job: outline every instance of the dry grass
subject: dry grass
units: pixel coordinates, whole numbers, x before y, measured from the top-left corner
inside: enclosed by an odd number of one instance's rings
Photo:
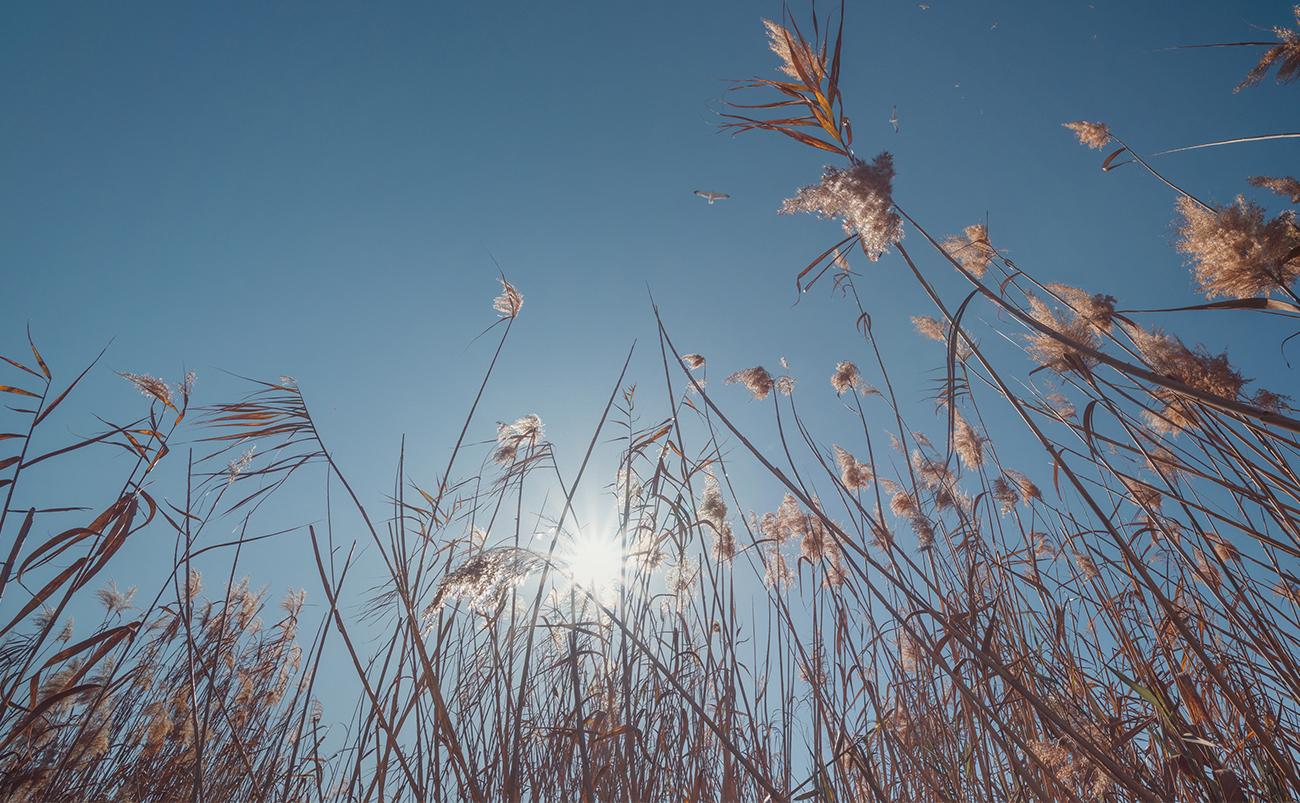
[[[48,419],[77,388],[39,354],[7,360],[12,431],[1,436],[0,585],[0,792],[6,799],[843,800],[1289,800],[1300,797],[1300,483],[1296,421],[1284,396],[1252,389],[1224,356],[1197,351],[1103,294],[1037,280],[994,248],[983,225],[943,242],[891,200],[892,160],[859,161],[841,103],[839,31],[765,23],[782,75],[741,86],[777,94],[731,117],[737,130],[771,130],[846,161],[786,206],[841,219],[848,234],[798,275],[802,290],[831,268],[857,331],[804,393],[835,395],[861,439],[826,443],[802,413],[792,377],[739,369],[711,392],[704,357],[679,351],[656,308],[665,408],[643,411],[623,365],[586,442],[563,447],[583,456],[576,476],[564,476],[538,415],[491,427],[475,415],[521,314],[523,296],[505,280],[495,302],[500,338],[446,467],[431,484],[413,482],[400,462],[388,504],[369,506],[356,494],[291,378],[254,383],[247,398],[190,411],[193,383],[122,374],[145,396],[145,414],[76,443],[49,446]],[[1300,315],[1293,301],[1293,219],[1209,209],[1151,169],[1176,195],[1188,254],[1207,294],[1238,299],[1200,307],[1196,315]],[[906,416],[844,254],[856,244],[872,260],[892,250],[934,305],[912,320],[946,349],[938,418]],[[53,472],[101,448],[132,455],[110,498],[75,527],[55,531],[53,515],[81,515],[58,499],[19,504],[30,471]],[[320,583],[273,608],[243,575],[241,557],[269,538],[294,538]],[[280,488],[302,474],[326,480],[325,525],[263,533],[257,524]],[[175,545],[156,587],[125,591],[106,581],[114,555],[145,533]],[[575,517],[575,502],[603,489],[617,502],[616,544],[593,544]],[[750,437],[727,414],[738,405],[765,405],[777,440]],[[751,499],[730,478],[740,462],[769,474],[781,498]],[[998,321],[1026,355],[984,346],[978,318]],[[622,556],[602,582],[586,578],[582,562],[605,547]],[[609,482],[588,475],[599,443],[621,445]],[[384,576],[376,589],[352,576],[363,547]],[[1109,129],[1086,123],[1085,143],[1125,147]],[[86,629],[69,618],[96,597],[103,617]],[[194,571],[199,560],[226,559],[224,577]],[[900,242],[906,226],[924,253],[913,254]],[[954,270],[966,288],[946,298]]]

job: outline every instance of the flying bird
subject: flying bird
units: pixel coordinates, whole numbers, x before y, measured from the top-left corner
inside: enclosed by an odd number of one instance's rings
[[[706,199],[709,205],[713,205],[716,201],[729,199],[730,195],[726,193],[699,190],[695,190],[693,195]]]
[[[927,10],[930,8],[930,4],[925,2],[920,2],[916,4],[920,10]]]
[[[888,121],[892,126],[896,134],[900,132],[899,124],[899,119],[897,113],[896,104],[891,109],[891,116]]]

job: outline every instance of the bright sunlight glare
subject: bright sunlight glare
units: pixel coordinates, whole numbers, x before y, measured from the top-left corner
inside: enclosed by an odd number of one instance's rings
[[[565,561],[575,586],[589,591],[604,601],[607,596],[619,586],[624,562],[623,550],[616,539],[599,535],[584,534],[576,538]]]

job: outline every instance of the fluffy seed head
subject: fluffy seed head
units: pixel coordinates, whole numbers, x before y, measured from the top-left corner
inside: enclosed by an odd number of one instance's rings
[[[764,567],[764,583],[771,588],[778,589],[784,588],[789,585],[792,578],[792,574],[786,559],[779,549],[774,547],[766,552],[763,559]]]
[[[921,550],[928,550],[933,547],[934,541],[934,530],[930,520],[923,516],[917,515],[910,518],[910,524],[917,539],[917,548]]]
[[[1235,92],[1259,82],[1275,65],[1277,69],[1277,83],[1287,83],[1300,78],[1300,30],[1295,31],[1278,26],[1273,29],[1278,38],[1278,44],[1265,51],[1256,65],[1233,91]],[[1300,3],[1293,8],[1296,27],[1300,29]]]
[[[1146,464],[1148,468],[1172,482],[1178,477],[1185,467],[1175,454],[1169,448],[1157,443],[1146,448],[1147,453]]]
[[[1205,539],[1221,562],[1227,563],[1241,560],[1240,553],[1236,546],[1222,536],[1216,533],[1209,532],[1205,534]]]
[[[802,537],[810,528],[808,515],[803,511],[795,497],[787,492],[784,496],[782,502],[770,523],[772,530],[769,534],[777,543],[782,543],[792,537]],[[765,516],[765,527],[767,525]]]
[[[736,540],[730,523],[726,520],[728,509],[717,480],[712,474],[705,476],[705,485],[699,501],[698,512],[701,521],[708,523],[713,538],[712,549],[715,558],[724,561],[730,561],[736,553]]]
[[[1247,380],[1231,366],[1226,354],[1213,355],[1203,350],[1191,350],[1178,338],[1156,329],[1149,330],[1133,327],[1128,333],[1144,359],[1153,371],[1205,392],[1231,399],[1237,399]],[[1163,405],[1160,412],[1148,414],[1149,423],[1158,431],[1178,432],[1196,425],[1198,415],[1193,405],[1176,392],[1163,388],[1153,391],[1154,398]]]
[[[1000,514],[1005,515],[1011,512],[1019,501],[1019,494],[1009,481],[1001,475],[993,480],[993,495],[999,506]]]
[[[890,504],[890,510],[896,516],[902,518],[909,518],[919,514],[919,508],[915,499],[911,494],[900,490],[891,497]]]
[[[1054,393],[1046,396],[1046,401],[1049,408],[1057,415],[1064,419],[1073,418],[1077,412],[1075,405],[1065,396],[1059,393]]]
[[[763,400],[771,393],[775,386],[775,382],[769,372],[761,365],[735,372],[726,378],[726,384],[742,384],[751,392],[756,400]]]
[[[1074,557],[1076,565],[1085,578],[1090,579],[1094,579],[1100,576],[1099,570],[1094,560],[1090,555],[1080,552],[1075,552]]]
[[[156,400],[167,406],[173,406],[171,389],[167,382],[159,378],[148,375],[120,372],[119,375],[129,381],[142,395]]]
[[[1081,144],[1093,149],[1100,149],[1106,146],[1112,138],[1108,126],[1104,123],[1083,121],[1064,122],[1063,126],[1071,130]]]
[[[1063,342],[1043,332],[1032,331],[1026,336],[1028,353],[1038,364],[1061,373],[1073,370],[1087,370],[1096,361],[1073,346],[1076,345],[1096,350],[1099,345],[1096,328],[1089,320],[1070,311],[1051,307],[1041,299],[1031,294],[1028,298],[1030,316],[1036,321],[1069,341]]]
[[[1196,575],[1205,583],[1213,588],[1218,589],[1222,581],[1221,574],[1218,568],[1201,548],[1195,548],[1193,552],[1194,568]]]
[[[483,613],[489,612],[502,595],[523,581],[537,565],[539,559],[522,549],[507,547],[480,551],[458,568],[446,575],[438,587],[433,600],[424,612],[424,623],[427,628],[438,611],[449,598],[457,597],[469,600],[471,609]]]
[[[1179,229],[1178,250],[1186,254],[1202,293],[1208,298],[1246,298],[1264,296],[1281,287],[1289,287],[1300,274],[1300,229],[1297,225],[1294,212],[1287,211],[1267,221],[1263,208],[1238,196],[1234,204],[1207,210],[1189,198],[1179,197],[1177,207],[1182,219]]]
[[[1056,551],[1049,535],[1045,533],[1036,531],[1029,534],[1029,544],[1035,557],[1041,559],[1050,559],[1055,557]]]
[[[227,470],[227,480],[228,484],[234,483],[253,461],[256,448],[256,444],[253,444],[237,458],[229,462]]]
[[[1292,204],[1300,204],[1300,180],[1290,176],[1280,177],[1252,176],[1247,181],[1255,186],[1267,189],[1283,197],[1288,197]]]
[[[984,463],[983,447],[986,439],[976,431],[972,425],[958,413],[954,413],[953,447],[964,465],[971,469],[977,469]]]
[[[1042,501],[1042,495],[1040,490],[1027,476],[1020,472],[1012,470],[1006,470],[1005,474],[1015,486],[1020,502],[1027,505],[1034,501]]]
[[[847,361],[840,361],[830,380],[833,387],[838,395],[857,387],[862,383],[859,371],[854,363]]]
[[[729,562],[734,558],[737,548],[737,543],[730,522],[723,522],[721,526],[715,533],[711,548],[713,556],[720,561]]]
[[[1133,503],[1145,509],[1156,510],[1160,508],[1164,495],[1157,489],[1138,480],[1132,478],[1121,476],[1121,481],[1128,492],[1128,496]]]
[[[806,525],[802,533],[800,545],[802,558],[815,562],[825,557],[827,553],[835,548],[835,543],[830,531],[817,515],[810,513],[805,517]]]
[[[859,235],[862,247],[869,259],[875,261],[894,243],[903,238],[901,218],[892,208],[892,181],[895,173],[891,154],[882,151],[870,164],[858,163],[844,170],[826,166],[820,183],[800,188],[794,197],[785,201],[780,208],[781,215],[807,211],[827,218],[840,220],[846,233]]]
[[[513,318],[517,316],[522,306],[524,300],[522,294],[509,282],[503,277],[498,277],[503,291],[493,300],[493,309],[503,318]]]
[[[808,76],[818,82],[824,73],[824,68],[819,58],[815,56],[811,47],[783,25],[769,19],[763,19],[762,23],[767,33],[770,49],[781,60],[780,72],[798,81],[803,80],[795,64],[796,57]]]
[[[913,466],[918,478],[927,488],[936,489],[951,486],[953,482],[953,477],[945,463],[927,456],[918,450],[914,450],[912,457]]]
[[[119,590],[116,581],[110,581],[109,585],[97,590],[96,595],[108,614],[113,615],[120,613],[133,607],[132,602],[137,589],[133,586],[123,591]]]
[[[941,244],[949,256],[956,260],[968,271],[978,277],[983,277],[996,253],[989,241],[987,226],[983,224],[975,224],[964,228],[962,236],[949,237]]]
[[[1284,408],[1289,407],[1290,398],[1284,395],[1275,393],[1266,389],[1258,389],[1251,398],[1252,403],[1257,407],[1272,413],[1278,413]]]
[[[894,539],[894,534],[883,521],[876,521],[871,528],[871,542],[873,546],[882,550],[887,550],[893,547]]]
[[[843,564],[844,560],[841,551],[837,548],[828,548],[826,558],[823,563],[824,569],[823,585],[829,587],[844,585],[848,577]]]
[[[720,529],[726,518],[728,512],[728,508],[721,492],[717,479],[712,475],[706,475],[703,491],[700,498],[698,512],[701,519],[713,525],[716,529]]]
[[[939,320],[930,316],[912,316],[911,321],[916,331],[923,336],[927,338],[941,343],[947,341],[948,333],[947,327]]]
[[[535,414],[528,414],[511,423],[497,423],[497,447],[493,455],[493,461],[503,465],[508,465],[514,462],[520,449],[524,447],[535,447],[544,437],[544,426],[539,416]]]
[[[833,449],[836,461],[841,473],[841,479],[846,488],[853,490],[857,490],[867,487],[874,479],[874,472],[870,466],[860,463],[847,451],[837,445]]]
[[[1111,333],[1116,301],[1115,297],[1102,294],[1090,294],[1083,290],[1064,284],[1054,283],[1047,286],[1076,316],[1089,324],[1100,334]]]

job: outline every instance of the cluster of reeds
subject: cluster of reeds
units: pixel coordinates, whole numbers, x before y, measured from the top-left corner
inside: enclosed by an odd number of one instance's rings
[[[1300,796],[1300,486],[1296,419],[1286,397],[1251,385],[1228,361],[1158,327],[1161,311],[1124,310],[1113,296],[1036,279],[997,249],[984,225],[941,239],[894,201],[891,156],[857,157],[840,90],[842,28],[815,19],[808,37],[793,23],[765,23],[782,75],[740,86],[776,92],[774,100],[736,106],[736,129],[776,131],[843,160],[782,207],[840,220],[846,233],[797,276],[800,292],[829,276],[858,324],[822,376],[795,378],[755,365],[709,385],[706,357],[678,349],[655,308],[665,408],[646,413],[623,365],[585,442],[563,446],[580,467],[566,477],[539,416],[520,410],[466,469],[485,425],[475,415],[523,307],[523,295],[502,279],[496,349],[446,465],[430,480],[409,477],[403,459],[383,509],[365,502],[333,456],[293,380],[256,383],[247,398],[190,411],[191,384],[124,374],[147,398],[145,416],[70,445],[46,444],[42,427],[86,374],[61,385],[33,343],[31,359],[11,359],[14,432],[3,436],[0,595],[0,792],[11,799],[834,800],[1290,800]],[[1248,200],[1212,207],[1179,187],[1100,123],[1069,123],[1084,144],[1112,149],[1102,168],[1134,163],[1171,189],[1183,251],[1207,300],[1190,314],[1299,316],[1300,234],[1291,211],[1272,216]],[[918,334],[943,344],[937,417],[897,394],[851,266],[855,250],[910,274],[934,304],[914,317]],[[80,512],[25,499],[26,477],[102,448],[126,450],[133,462],[103,510],[66,530],[46,524]],[[239,561],[269,539],[296,539],[320,582],[268,618]],[[113,555],[142,533],[167,533],[174,550],[149,595],[104,584]],[[304,529],[266,532],[258,525],[279,489],[301,475],[324,476],[329,497]],[[835,394],[857,437],[827,442],[799,405],[801,393]],[[732,421],[738,404],[768,404],[779,449],[767,451]],[[1296,34],[1281,28],[1262,65],[1294,78]],[[739,463],[763,471],[781,492],[761,498],[732,482]],[[578,518],[586,500],[603,495],[617,511],[602,527]],[[97,594],[103,618],[83,633],[69,616]],[[193,563],[229,558],[225,577],[201,582]],[[1263,176],[1252,183],[1295,195],[1295,179]],[[974,322],[978,306],[998,310],[996,329]],[[619,446],[616,462],[602,460],[611,432]]]

